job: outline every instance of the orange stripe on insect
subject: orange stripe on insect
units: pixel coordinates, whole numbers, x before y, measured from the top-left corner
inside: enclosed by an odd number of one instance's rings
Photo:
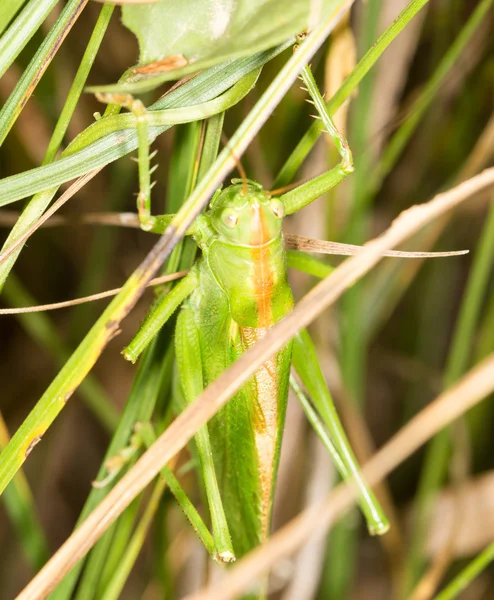
[[[256,387],[257,404],[254,408],[255,422],[255,441],[257,450],[259,474],[261,489],[261,521],[262,539],[268,538],[273,489],[274,465],[278,432],[278,418],[279,382],[276,374],[277,370],[277,354],[263,364],[254,375],[254,383]],[[251,347],[266,335],[268,328],[259,328],[241,327],[240,332],[243,345],[246,350]]]
[[[253,282],[254,294],[257,303],[258,317],[258,327],[270,327],[273,323],[272,305],[274,282],[274,275],[270,257],[270,248],[267,244],[271,238],[271,233],[265,221],[263,212],[260,204],[256,202],[252,204],[252,208],[251,249],[254,268],[254,278]]]

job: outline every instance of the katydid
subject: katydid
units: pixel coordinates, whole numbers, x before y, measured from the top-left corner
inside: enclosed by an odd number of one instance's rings
[[[194,401],[201,391],[245,351],[265,335],[268,329],[291,311],[294,299],[288,283],[286,260],[282,231],[283,216],[299,211],[353,172],[352,155],[345,139],[332,122],[309,68],[304,68],[302,78],[318,112],[341,157],[341,162],[330,171],[277,198],[273,197],[257,183],[248,180],[234,181],[232,185],[215,193],[206,212],[198,217],[187,233],[193,236],[203,255],[183,280],[158,301],[145,320],[138,334],[124,351],[125,358],[135,361],[160,328],[181,304],[175,335],[175,343],[179,383],[177,395],[186,403]],[[196,435],[197,449],[205,481],[218,560],[226,562],[243,555],[268,537],[292,362],[306,388],[313,394],[312,399],[328,430],[338,459],[336,463],[343,477],[353,479],[360,492],[360,503],[371,533],[384,534],[388,528],[388,522],[378,502],[359,474],[359,469],[335,410],[307,332],[303,333],[266,362],[247,385]],[[119,101],[135,113],[138,128],[140,187],[138,210],[141,225],[146,231],[162,232],[171,219],[172,215],[150,216],[150,174],[146,111],[140,102],[128,97],[107,95],[106,101]]]

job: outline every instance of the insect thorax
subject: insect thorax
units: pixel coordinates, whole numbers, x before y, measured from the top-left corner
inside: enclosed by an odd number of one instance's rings
[[[277,322],[290,311],[293,305],[293,296],[288,284],[285,257],[281,232],[277,238],[266,244],[259,246],[241,246],[216,239],[207,250],[206,259],[215,278],[228,297],[232,318],[242,327],[268,327]]]

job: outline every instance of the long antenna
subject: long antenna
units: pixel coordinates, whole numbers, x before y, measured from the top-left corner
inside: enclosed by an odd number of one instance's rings
[[[234,160],[236,164],[237,169],[241,177],[243,186],[242,189],[242,194],[245,195],[247,194],[247,177],[246,172],[239,158],[232,149],[230,149],[228,145],[229,143],[229,139],[223,131],[221,137],[224,146],[230,150],[231,155]]]

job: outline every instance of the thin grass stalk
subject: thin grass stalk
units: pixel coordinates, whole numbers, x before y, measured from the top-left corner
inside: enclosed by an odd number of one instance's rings
[[[160,478],[155,485],[154,489],[145,511],[127,547],[123,557],[111,580],[108,584],[101,596],[101,600],[118,600],[127,579],[145,541],[148,532],[153,520],[166,487],[165,479]]]
[[[62,339],[51,318],[46,313],[26,313],[15,316],[17,320],[32,340],[51,355],[57,367],[61,368],[70,356],[71,351]],[[114,431],[117,425],[119,417],[114,404],[101,385],[93,375],[88,375],[79,388],[79,392],[86,405],[101,425],[110,433]],[[33,305],[37,304],[36,300],[27,290],[15,274],[11,274],[6,285],[2,296],[5,302],[12,306]]]
[[[114,9],[113,5],[109,4],[102,7],[98,18],[65,102],[51,138],[42,163],[47,164],[54,161],[63,141],[66,131],[86,82],[107,28]],[[42,214],[55,194],[56,189],[42,192],[35,195],[25,208],[4,244],[2,250],[8,250],[10,243],[23,236],[26,232]],[[0,265],[0,291],[21,250],[20,247],[8,260],[5,264]]]
[[[375,74],[372,70],[360,83],[358,95],[351,110],[350,144],[356,157],[355,164],[355,172],[352,182],[352,191],[349,221],[344,241],[359,245],[365,241],[369,209],[367,201],[367,175],[372,165],[372,156],[370,152],[362,152],[370,134],[369,128],[374,86]],[[360,335],[365,314],[362,310],[363,283],[359,282],[346,292],[341,302],[341,336],[340,359],[342,379],[350,401],[358,408],[363,409],[365,382],[365,372],[367,348]],[[344,599],[349,597],[356,568],[359,528],[359,517],[353,512],[338,522],[334,528],[328,541],[329,552],[327,568],[329,572],[327,581],[330,587],[326,592],[331,597]],[[360,48],[365,49],[372,47],[372,42],[377,36],[377,30],[381,8],[381,0],[371,0],[361,7],[360,28],[358,35],[358,44]]]
[[[455,383],[467,368],[483,300],[487,291],[494,262],[494,200],[490,205],[487,218],[476,251],[454,331],[446,366],[443,383],[445,390]],[[433,507],[433,501],[445,477],[451,448],[451,432],[447,428],[435,438],[427,449],[415,504],[415,524],[406,566],[407,574],[405,585],[405,594],[414,586],[423,570],[426,560],[424,554],[424,545]]]
[[[38,571],[49,558],[49,548],[44,531],[39,520],[33,496],[24,472],[20,470],[6,489],[2,498],[5,509],[17,535],[25,557],[33,572]],[[9,440],[9,433],[0,412],[0,452],[6,446]]]
[[[24,71],[14,90],[0,111],[0,145],[2,144],[24,106],[34,91],[42,76],[56,54],[62,43],[89,0],[68,0],[62,12],[41,45],[28,66]]]
[[[108,546],[108,550],[107,554],[103,556],[99,556],[97,552],[94,553],[94,560],[99,560],[98,577],[92,588],[88,588],[89,596],[91,600],[96,597],[100,598],[105,588],[111,580],[116,570],[118,570],[121,563],[132,538],[135,528],[146,502],[146,494],[141,494],[131,503],[126,511],[124,511],[112,529],[111,542]],[[89,556],[86,565],[86,570],[90,569],[93,556]],[[135,463],[132,460],[129,466]]]
[[[130,394],[125,405],[120,421],[106,452],[104,460],[96,477],[97,482],[107,477],[106,460],[117,455],[129,442],[135,423],[139,421],[149,421],[152,415],[163,376],[171,366],[170,360],[163,360],[163,356],[169,346],[168,331],[167,328],[157,336],[156,340],[145,353],[139,364],[136,377]],[[71,596],[84,563],[81,560],[61,582],[51,596],[51,600],[68,600]],[[101,488],[93,488],[88,496],[78,521],[78,526],[105,497],[111,491],[111,485]]]
[[[468,587],[471,583],[494,559],[494,543],[491,543],[452,580],[435,598],[435,600],[452,600],[458,597],[460,593]]]
[[[332,116],[350,96],[381,55],[415,15],[427,4],[429,0],[412,0],[409,4],[369,49],[343,83],[339,90],[328,100],[327,107]],[[290,183],[322,132],[320,125],[317,121],[311,125],[289,157],[280,171],[273,186],[275,188],[282,187]]]

